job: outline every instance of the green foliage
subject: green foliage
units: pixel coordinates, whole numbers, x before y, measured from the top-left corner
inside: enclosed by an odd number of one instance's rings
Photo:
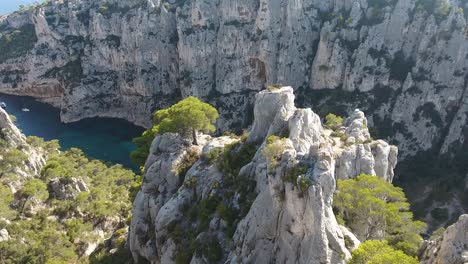
[[[0,218],[4,218],[9,219],[13,218],[15,215],[15,211],[13,211],[10,207],[10,205],[13,200],[13,194],[10,189],[5,186],[2,184],[0,184]]]
[[[442,237],[445,231],[445,228],[443,227],[439,227],[441,228],[436,229],[432,234],[430,238],[432,240],[436,240]]]
[[[413,216],[409,209],[409,205],[401,188],[396,187],[389,183],[379,177],[362,174],[355,179],[345,180],[338,180],[338,190],[335,194],[334,201],[334,206],[337,211],[338,217],[344,220],[347,226],[354,230],[362,230],[362,226],[368,226],[367,231],[362,234],[357,234],[363,239],[382,239],[381,234],[394,247],[402,250],[407,254],[414,256],[422,240],[419,234],[425,230],[426,224],[422,222],[412,220]]]
[[[224,150],[225,149],[217,147],[210,150],[204,155],[204,159],[210,163],[213,164],[217,162],[223,154]]]
[[[158,133],[159,127],[157,126],[153,126],[153,127],[143,132],[142,136],[134,138],[133,142],[137,147],[136,151],[131,152],[130,157],[132,161],[134,163],[142,168],[144,165],[149,154],[150,147],[153,140]]]
[[[159,124],[159,133],[174,132],[186,137],[193,132],[199,131],[207,133],[216,131],[214,124],[218,118],[219,115],[216,109],[210,105],[202,102],[198,99],[194,97],[189,97],[166,109],[157,111],[154,116],[154,120],[156,124]],[[194,135],[194,140],[196,143],[196,139]]]
[[[168,108],[156,111],[153,116],[153,121],[155,125],[150,129],[144,132],[142,136],[134,139],[134,142],[137,146],[137,150],[131,153],[131,158],[134,163],[139,166],[143,166],[149,152],[150,145],[156,134],[160,134],[168,132],[178,133],[180,135],[184,137],[188,137],[191,135],[193,138],[194,144],[198,144],[197,141],[196,132],[200,131],[205,133],[214,132],[215,128],[214,124],[218,120],[219,115],[216,109],[210,105],[202,102],[198,99],[194,97],[189,97]]]
[[[12,171],[13,170],[18,167],[20,167],[27,158],[27,155],[23,152],[17,149],[10,149],[0,154],[3,157],[0,161],[0,176]]]
[[[340,28],[348,27],[353,21],[352,17],[345,18],[344,16],[340,15],[341,16],[337,17],[337,27]]]
[[[128,217],[131,207],[130,192],[131,188],[134,188],[138,178],[132,171],[125,169],[120,165],[109,166],[97,160],[90,160],[85,156],[81,150],[73,149],[53,155],[49,158],[48,162],[41,172],[42,179],[46,180],[53,178],[69,178],[78,176],[86,182],[91,191],[79,193],[77,197],[74,201],[56,201],[56,209],[64,208],[67,213],[72,215],[80,211],[86,213],[88,219],[101,219],[111,216],[118,216],[124,218]]]
[[[27,54],[34,46],[37,41],[37,37],[35,31],[34,25],[30,24],[26,24],[20,28],[9,33],[4,34],[0,39],[0,50],[3,52],[0,52],[0,63],[4,63],[6,60],[14,58],[20,57]]]
[[[352,254],[352,259],[347,263],[352,264],[412,264],[418,264],[417,258],[406,255],[403,251],[393,249],[386,241],[371,240],[367,240],[358,247]]]
[[[47,187],[45,183],[38,179],[30,179],[23,187],[21,190],[21,194],[29,199],[30,198],[34,198],[43,201],[47,199],[48,197]]]
[[[16,116],[12,115],[9,115],[9,117],[12,123],[16,123],[17,119]]]
[[[199,153],[195,150],[189,149],[181,161],[177,166],[176,171],[176,173],[182,181],[188,171],[193,165],[200,157]]]
[[[330,128],[331,129],[335,130],[342,126],[343,122],[343,118],[332,113],[329,113],[326,117],[326,126]]]
[[[27,220],[16,220],[6,227],[12,239],[8,241],[0,242],[0,263],[30,263],[34,264],[49,263],[62,263],[64,264],[76,261],[77,257],[74,246],[61,228],[60,224],[55,221],[47,219],[47,214],[44,213],[33,219]]]
[[[263,156],[266,158],[269,166],[270,171],[271,170],[277,167],[278,163],[287,147],[285,144],[285,138],[280,139],[278,136],[273,135],[268,137],[266,141],[266,145],[262,151]]]
[[[211,236],[205,243],[202,243],[201,247],[201,251],[202,255],[206,257],[208,259],[208,263],[216,263],[222,259],[223,255],[222,249],[218,240],[215,236]]]
[[[209,236],[206,238],[199,239],[200,235],[205,233],[208,229],[210,222],[218,211],[219,205],[222,202],[219,196],[212,195],[204,199],[202,199],[197,203],[189,208],[189,205],[183,206],[179,209],[183,214],[186,222],[172,221],[167,227],[169,237],[177,244],[177,252],[175,258],[175,263],[189,263],[194,254],[201,254],[209,260],[209,263],[214,263],[222,259],[223,253],[219,242],[215,236]]]
[[[257,151],[257,147],[253,144],[247,143],[243,143],[234,143],[226,146],[222,155],[221,159],[218,163],[218,169],[222,172],[227,176],[231,178],[237,177],[241,168],[248,164],[252,159]]]
[[[136,193],[141,177],[137,178],[133,172],[124,168],[120,165],[109,166],[100,161],[88,159],[81,150],[73,149],[62,152],[55,151],[59,148],[58,141],[45,142],[42,138],[28,137],[27,144],[48,154],[48,161],[41,171],[40,178],[29,178],[17,177],[15,173],[17,167],[23,167],[24,160],[28,157],[18,149],[8,149],[9,145],[3,140],[0,163],[1,168],[0,183],[0,217],[10,220],[11,224],[0,221],[1,228],[6,228],[12,240],[0,242],[0,263],[40,264],[45,263],[87,263],[88,259],[78,259],[78,255],[83,253],[83,243],[96,241],[98,237],[91,231],[102,222],[109,218],[125,220],[129,218],[132,204],[130,197],[131,193]],[[53,195],[49,196],[47,184],[54,177],[62,184],[72,183],[72,178],[82,180],[90,191],[76,192],[75,198],[58,198]],[[105,250],[100,250],[89,259],[90,263],[125,263],[120,261],[131,261],[131,255],[124,249],[125,235],[117,240],[118,251],[114,254],[110,254]],[[20,184],[16,187],[18,191],[15,195],[17,202],[13,202],[14,195],[3,183],[17,180]],[[115,226],[103,230],[107,235],[114,230]]]
[[[312,182],[304,175],[307,173],[308,167],[303,165],[297,164],[298,165],[292,167],[287,170],[283,178],[283,181],[292,183],[293,185],[297,187],[300,192],[304,192],[308,190],[308,189],[312,184]]]
[[[164,2],[163,5],[165,9],[165,10],[169,12],[171,10],[171,6],[169,2]]]
[[[84,242],[88,239],[82,239],[87,237],[86,233],[92,231],[93,227],[91,223],[86,222],[86,223],[82,220],[84,219],[77,218],[73,218],[75,219],[69,219],[65,220],[65,226],[67,233],[67,234],[71,241],[79,240],[83,242]]]
[[[341,141],[346,142],[349,137],[349,136],[346,135],[346,134],[339,132],[335,131],[331,133],[330,136],[335,137],[337,137],[341,139]]]
[[[300,177],[299,181],[297,183],[297,187],[298,187],[300,191],[304,191],[308,190],[308,189],[312,184],[312,182],[308,179],[305,177]]]
[[[297,178],[300,176],[304,176],[306,173],[309,167],[301,165],[298,164],[298,165],[292,167],[288,169],[283,178],[283,181],[288,182],[295,184],[297,184]]]
[[[270,92],[272,92],[280,89],[284,86],[280,84],[275,84],[273,85],[267,86],[266,89],[267,90]]]

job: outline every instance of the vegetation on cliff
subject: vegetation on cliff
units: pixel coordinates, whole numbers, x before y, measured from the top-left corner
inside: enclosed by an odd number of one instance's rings
[[[361,244],[358,249],[355,250],[352,255],[352,258],[349,262],[349,264],[401,264],[418,264],[417,258],[406,255],[403,251],[394,249],[393,247],[389,246],[386,241],[368,240]]]
[[[339,221],[343,223],[350,228],[352,232],[356,234],[361,241],[372,240],[385,240],[389,247],[411,256],[416,256],[422,240],[420,234],[426,229],[426,224],[420,221],[413,221],[413,215],[409,210],[409,204],[402,189],[394,186],[386,181],[378,177],[369,175],[362,174],[354,179],[344,180],[338,180],[337,187],[338,189],[334,197],[334,205]]]
[[[170,132],[177,133],[184,137],[192,137],[193,142],[196,146],[198,144],[197,137],[197,132],[202,132],[207,133],[212,132],[216,129],[214,125],[219,116],[218,111],[209,104],[201,102],[198,98],[193,97],[189,97],[166,109],[159,110],[154,113],[153,118],[154,126],[143,133],[142,136],[134,139],[134,143],[138,146],[138,149],[131,153],[131,157],[134,163],[141,167],[143,166],[148,154],[150,146],[156,134]]]
[[[119,228],[124,228],[131,214],[130,192],[136,180],[136,176],[132,171],[125,169],[120,165],[109,166],[100,161],[87,158],[81,150],[75,149],[59,152],[57,142],[45,142],[41,139],[31,136],[27,141],[30,145],[47,152],[48,160],[39,175],[22,175],[17,173],[26,162],[25,154],[20,149],[28,146],[11,147],[3,140],[1,151],[3,157],[1,166],[3,174],[0,178],[0,230],[6,230],[8,237],[4,240],[0,240],[0,263],[74,263],[88,260],[87,252],[94,244],[102,241]]]

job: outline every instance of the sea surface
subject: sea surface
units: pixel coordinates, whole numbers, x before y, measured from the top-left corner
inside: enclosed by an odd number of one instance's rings
[[[10,115],[14,115],[17,119],[16,124],[26,136],[34,135],[45,139],[46,140],[58,139],[63,149],[65,150],[73,147],[82,149],[89,157],[109,162],[123,164],[126,168],[136,169],[129,157],[129,153],[137,147],[131,142],[134,137],[141,135],[144,129],[134,125],[124,120],[109,118],[92,118],[72,123],[65,124],[60,121],[59,110],[47,104],[35,101],[33,98],[7,95],[0,94],[0,102],[5,102],[7,106],[6,110]],[[29,112],[22,111],[23,107],[29,109]]]

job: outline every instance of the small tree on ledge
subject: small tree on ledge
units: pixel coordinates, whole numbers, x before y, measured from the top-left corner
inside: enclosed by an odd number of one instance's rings
[[[201,102],[200,100],[194,97],[189,97],[168,108],[160,110],[154,113],[153,120],[155,125],[151,128],[145,131],[141,137],[137,137],[132,141],[137,145],[137,149],[131,153],[130,157],[134,163],[141,167],[143,166],[148,155],[151,143],[156,135],[168,132],[173,132],[185,137],[192,137],[193,141],[193,144],[198,145],[197,136],[197,132],[203,132],[207,133],[216,131],[214,125],[219,116],[218,111],[212,106],[206,103]]]
[[[188,137],[192,134],[193,144],[198,145],[197,136],[197,132],[214,132],[216,129],[214,125],[219,116],[217,110],[212,106],[206,103],[201,102],[198,98],[193,97],[189,97],[166,109],[160,110],[155,113],[153,119],[155,124],[158,124],[159,129],[159,133],[174,132],[180,134],[181,136]]]

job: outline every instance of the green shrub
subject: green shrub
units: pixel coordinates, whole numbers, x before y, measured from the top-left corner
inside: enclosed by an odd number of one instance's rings
[[[166,2],[165,1],[163,5],[165,9],[165,10],[169,12],[171,10],[171,6],[170,3]]]
[[[285,143],[285,138],[280,139],[278,136],[269,136],[266,141],[266,145],[262,151],[262,153],[266,159],[271,170],[278,166],[278,162],[285,150],[286,150],[287,146]]]
[[[229,177],[233,178],[238,176],[240,169],[249,163],[253,158],[257,150],[256,145],[248,143],[242,143],[238,142],[225,146],[224,151],[219,161],[217,166],[219,170]]]
[[[413,221],[413,216],[409,209],[409,205],[406,201],[406,197],[401,188],[395,186],[376,176],[362,174],[353,179],[337,181],[338,190],[335,194],[334,199],[334,206],[337,212],[338,217],[344,220],[347,226],[353,231],[362,230],[362,225],[368,225],[367,231],[363,233],[356,233],[360,238],[373,239],[386,239],[394,248],[403,250],[407,254],[415,256],[422,240],[419,234],[425,230],[426,224],[419,221]],[[380,237],[382,233],[385,237]]]
[[[307,191],[312,184],[312,182],[308,179],[305,177],[301,177],[298,183],[297,184],[298,187],[301,192],[303,192]]]
[[[432,240],[436,240],[442,237],[446,229],[443,227],[439,227],[441,228],[436,229],[432,234],[430,238]]]
[[[207,258],[209,264],[210,263],[215,263],[221,260],[223,256],[222,248],[221,247],[218,240],[215,236],[212,236],[202,245],[201,250],[202,254]]]
[[[275,84],[273,85],[267,86],[266,89],[267,90],[270,92],[272,92],[280,89],[284,86],[280,84]]]
[[[330,128],[331,129],[335,130],[342,126],[343,122],[343,118],[334,114],[330,113],[326,116],[326,126]]]
[[[224,151],[224,149],[219,147],[217,147],[210,150],[204,155],[204,159],[211,164],[215,164],[221,157]]]
[[[10,149],[0,154],[2,158],[0,161],[0,177],[9,172],[11,172],[17,168],[18,167],[22,166],[23,163],[28,157],[25,153],[17,149]]]
[[[309,167],[301,165],[298,164],[298,165],[292,167],[288,169],[283,178],[283,181],[293,183],[295,186],[297,183],[297,178],[300,176],[304,176],[306,173]]]
[[[417,258],[406,255],[403,251],[393,249],[386,241],[369,240],[360,244],[360,245],[352,254],[352,259],[347,263],[352,264],[412,264],[418,264]]]
[[[13,218],[16,214],[16,212],[10,208],[11,201],[12,203],[13,201],[13,194],[9,188],[0,183],[0,218],[4,218],[8,219]]]
[[[330,136],[333,137],[337,137],[341,139],[341,141],[346,142],[349,137],[349,136],[346,135],[346,134],[339,132],[333,131],[335,132],[332,132]]]
[[[147,158],[152,141],[157,134],[167,133],[168,132],[177,133],[183,137],[192,137],[193,141],[193,144],[197,145],[197,132],[202,132],[207,133],[216,131],[214,125],[219,116],[218,111],[212,106],[206,103],[201,102],[198,98],[192,96],[182,100],[168,108],[159,110],[154,113],[153,118],[154,126],[144,132],[142,136],[134,139],[134,143],[137,145],[137,149],[131,153],[131,159],[137,165],[142,167]]]
[[[182,182],[187,172],[200,157],[199,153],[193,149],[189,149],[181,161],[177,166],[176,171],[176,173],[180,178]]]
[[[29,136],[26,138],[26,142],[30,145],[35,148],[42,148],[45,144],[45,143],[44,139],[34,136]]]

